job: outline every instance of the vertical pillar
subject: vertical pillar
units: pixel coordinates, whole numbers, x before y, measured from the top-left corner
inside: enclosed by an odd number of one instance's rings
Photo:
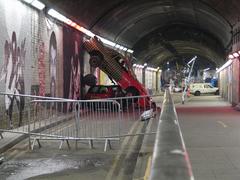
[[[144,68],[142,70],[142,82],[145,87],[146,87],[146,67],[148,66],[144,66]]]

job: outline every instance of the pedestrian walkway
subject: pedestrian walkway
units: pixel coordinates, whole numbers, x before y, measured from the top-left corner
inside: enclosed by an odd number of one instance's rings
[[[182,104],[177,105],[177,111],[181,128],[182,128],[183,134],[192,165],[195,179],[200,180],[240,180],[240,131],[240,112],[233,109],[230,104],[225,101],[218,96],[202,96],[196,97],[192,96],[188,103],[181,105]]]

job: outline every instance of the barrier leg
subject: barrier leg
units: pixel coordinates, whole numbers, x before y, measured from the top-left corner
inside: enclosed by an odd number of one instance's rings
[[[59,148],[60,149],[62,149],[63,142],[65,141],[64,139],[62,140],[61,141]],[[70,145],[68,140],[67,139],[66,142],[69,150],[70,149],[71,149]]]
[[[107,150],[108,145],[110,150],[111,148],[110,140],[108,139],[105,140],[104,152],[108,151]]]
[[[36,138],[35,137],[31,146],[31,150],[33,150],[36,142],[36,140],[40,149],[42,147],[40,143],[40,140]]]
[[[92,149],[93,149],[93,140],[91,138],[89,141],[89,148]]]

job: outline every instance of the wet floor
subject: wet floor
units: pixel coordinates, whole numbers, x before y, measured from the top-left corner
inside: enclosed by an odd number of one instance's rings
[[[103,153],[103,148],[99,147],[104,145],[101,143],[95,144],[95,146],[100,146],[93,149],[89,150],[86,145],[81,147],[77,151],[75,148],[68,150],[65,146],[65,149],[61,150],[57,149],[58,145],[56,142],[44,142],[43,143],[44,148],[39,149],[37,148],[32,151],[25,151],[20,147],[23,145],[18,145],[9,152],[7,152],[3,155],[5,158],[0,166],[0,180],[11,180],[34,179],[69,179],[71,176],[71,180],[76,179],[104,179],[111,165],[114,156],[117,151],[117,145],[112,144],[116,150],[114,149],[107,153]],[[54,143],[56,145],[54,148]]]

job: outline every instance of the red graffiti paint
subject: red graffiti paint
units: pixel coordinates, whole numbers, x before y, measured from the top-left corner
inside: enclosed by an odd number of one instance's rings
[[[39,81],[39,96],[45,96],[46,91],[45,76],[46,76],[45,73],[45,64],[44,60],[45,56],[44,43],[42,43],[44,42],[40,43],[39,49],[38,60],[38,65]]]

